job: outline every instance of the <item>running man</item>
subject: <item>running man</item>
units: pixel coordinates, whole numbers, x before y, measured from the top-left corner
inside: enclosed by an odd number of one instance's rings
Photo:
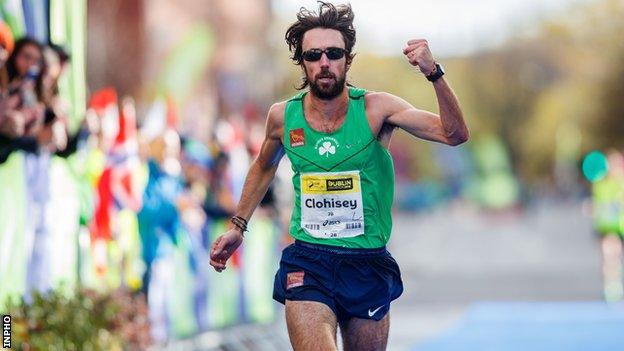
[[[286,319],[290,340],[295,350],[336,350],[336,332],[339,325],[345,350],[382,350],[387,347],[390,302],[401,295],[403,287],[398,266],[386,249],[392,226],[391,209],[394,192],[394,166],[388,148],[394,129],[401,128],[416,137],[450,145],[458,145],[468,140],[468,132],[456,97],[444,78],[442,67],[435,62],[426,40],[418,39],[409,41],[403,52],[410,64],[418,68],[433,84],[439,105],[440,115],[417,109],[400,98],[384,92],[371,92],[346,84],[346,75],[352,62],[356,34],[353,24],[354,15],[349,5],[334,5],[320,2],[318,12],[301,9],[285,36],[294,61],[303,70],[303,82],[299,89],[310,88],[287,101],[274,104],[269,110],[266,125],[266,136],[259,154],[250,167],[239,204],[230,229],[212,244],[210,264],[218,271],[225,269],[227,260],[242,242],[248,221],[272,180],[281,157],[286,153],[292,164],[295,201],[289,230],[296,242],[284,249],[274,285],[274,299],[285,304]]]

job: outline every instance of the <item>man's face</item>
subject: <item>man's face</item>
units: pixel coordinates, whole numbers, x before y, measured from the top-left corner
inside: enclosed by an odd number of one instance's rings
[[[303,60],[302,65],[308,81],[310,85],[310,90],[313,95],[324,100],[330,100],[341,94],[345,87],[346,75],[348,68],[346,61],[346,55],[339,59],[330,60],[324,52],[318,61],[309,61]],[[317,49],[324,50],[331,47],[345,49],[345,44],[343,38],[340,32],[333,29],[319,28],[315,28],[308,31],[304,34],[302,45],[303,52],[313,49]]]

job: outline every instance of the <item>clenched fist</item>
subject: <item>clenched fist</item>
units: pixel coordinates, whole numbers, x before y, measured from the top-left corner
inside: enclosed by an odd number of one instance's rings
[[[430,75],[434,71],[435,67],[435,62],[432,54],[429,48],[428,43],[425,39],[414,39],[407,42],[407,46],[403,50],[404,55],[406,56],[411,65],[418,67],[422,73],[426,76]]]

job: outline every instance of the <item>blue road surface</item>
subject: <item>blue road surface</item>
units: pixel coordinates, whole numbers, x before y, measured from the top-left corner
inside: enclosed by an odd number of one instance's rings
[[[411,351],[607,351],[624,350],[624,304],[609,304],[597,302],[487,302],[473,304],[455,326],[434,338],[418,343]]]

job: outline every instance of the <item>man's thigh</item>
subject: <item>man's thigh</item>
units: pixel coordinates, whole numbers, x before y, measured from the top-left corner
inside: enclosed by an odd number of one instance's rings
[[[335,315],[331,309],[326,305],[322,303],[314,301],[296,301],[286,300],[285,307],[287,327],[291,343],[295,351],[337,350],[336,339],[337,320]]]
[[[389,312],[385,317],[378,321],[368,319],[352,318],[346,321],[340,323],[341,334],[345,351],[369,351],[386,350],[389,330]]]

